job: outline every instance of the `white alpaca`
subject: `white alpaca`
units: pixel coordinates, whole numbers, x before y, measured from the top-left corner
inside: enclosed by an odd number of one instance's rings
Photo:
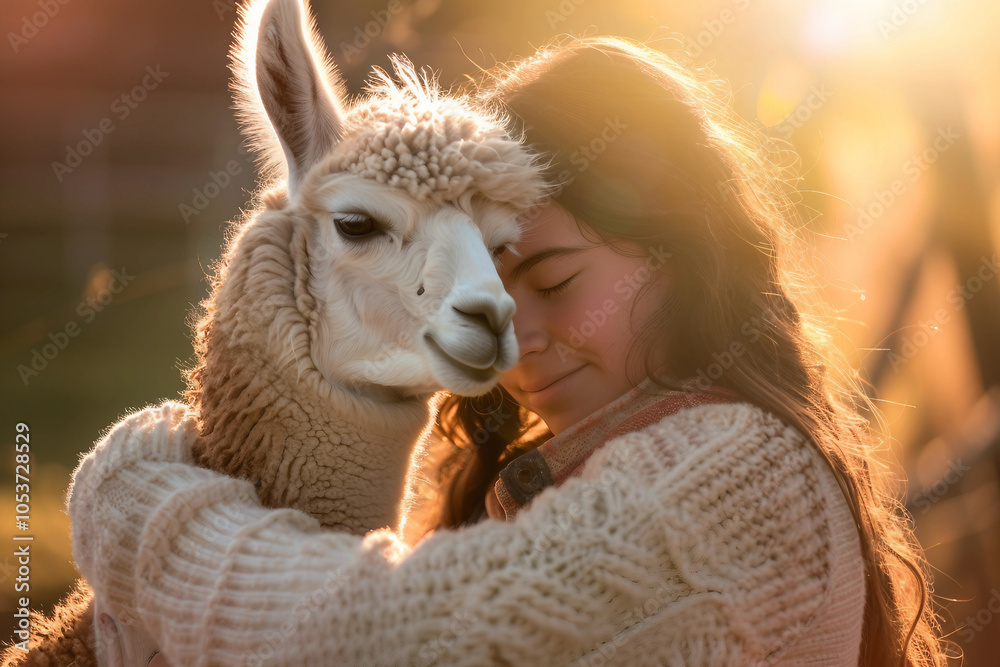
[[[383,72],[366,97],[349,104],[300,0],[260,0],[244,10],[242,30],[233,54],[236,90],[244,128],[263,157],[265,172],[275,187],[261,196],[260,207],[229,241],[196,331],[197,366],[190,372],[187,396],[198,416],[200,435],[194,454],[202,465],[253,481],[264,504],[302,509],[330,527],[361,534],[385,526],[396,526],[411,453],[433,421],[436,392],[443,389],[463,395],[485,394],[518,357],[511,321],[515,306],[496,274],[493,252],[520,239],[516,216],[542,196],[544,185],[532,156],[506,134],[497,115],[440,94],[431,78],[418,76],[406,60],[395,59],[396,84]],[[46,664],[53,659],[93,665],[93,646],[73,639],[90,630],[93,607],[85,591],[60,611],[24,664]]]
[[[432,418],[431,396],[442,388],[463,395],[479,395],[494,387],[498,374],[516,363],[517,351],[511,321],[515,306],[496,274],[493,252],[520,238],[516,216],[540,197],[544,185],[531,155],[507,136],[498,119],[438,93],[432,81],[417,76],[407,61],[395,60],[398,86],[384,74],[368,96],[347,110],[315,34],[297,0],[276,0],[251,6],[234,57],[244,122],[271,169],[286,169],[288,186],[263,196],[263,210],[233,239],[196,343],[203,369],[194,370],[190,397],[200,416],[202,437],[194,453],[205,466],[257,481],[263,503],[302,509],[329,526],[361,533],[396,522],[410,450]]]

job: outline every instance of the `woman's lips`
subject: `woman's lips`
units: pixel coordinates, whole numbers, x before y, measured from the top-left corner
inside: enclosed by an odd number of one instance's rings
[[[536,389],[525,389],[524,392],[531,394],[536,394],[549,388],[574,374],[583,368],[582,366],[543,385]]]

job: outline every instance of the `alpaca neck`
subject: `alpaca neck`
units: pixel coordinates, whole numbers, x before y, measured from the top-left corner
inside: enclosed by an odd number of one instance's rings
[[[215,406],[209,412],[221,417],[202,417],[203,428],[199,451],[199,462],[226,473],[255,482],[261,502],[270,507],[293,507],[314,516],[325,526],[362,534],[379,527],[396,527],[411,451],[432,418],[427,401],[377,405],[368,399],[357,397],[342,389],[303,380],[292,386],[286,377],[247,359],[239,393],[226,394],[227,407]]]
[[[205,355],[196,396],[202,428],[195,455],[201,465],[255,482],[261,502],[271,507],[293,507],[309,513],[326,526],[360,534],[388,525],[395,529],[411,453],[433,418],[430,396],[397,400],[363,395],[327,381],[315,367],[309,353],[311,322],[316,308],[307,288],[305,240],[294,224],[271,220],[269,225],[252,225],[237,242],[223,282],[215,296],[215,309],[206,342]]]

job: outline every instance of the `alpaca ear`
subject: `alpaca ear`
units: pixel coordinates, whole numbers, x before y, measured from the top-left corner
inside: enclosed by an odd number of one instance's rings
[[[299,0],[260,0],[245,9],[243,32],[234,60],[243,70],[237,73],[237,93],[243,92],[243,114],[259,147],[264,144],[265,160],[278,161],[264,139],[261,125],[267,124],[278,140],[287,172],[289,191],[295,192],[303,175],[311,166],[331,152],[339,139],[343,114],[340,107],[341,87],[308,13]],[[256,100],[248,100],[250,89],[256,89]],[[248,103],[256,102],[257,109],[248,109]],[[266,115],[266,120],[260,117],[260,108]]]

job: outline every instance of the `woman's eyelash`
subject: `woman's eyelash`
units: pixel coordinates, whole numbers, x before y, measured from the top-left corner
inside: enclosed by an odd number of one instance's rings
[[[559,294],[567,288],[571,281],[575,278],[577,274],[574,275],[557,285],[550,288],[540,289],[539,292],[543,297],[547,297]]]

